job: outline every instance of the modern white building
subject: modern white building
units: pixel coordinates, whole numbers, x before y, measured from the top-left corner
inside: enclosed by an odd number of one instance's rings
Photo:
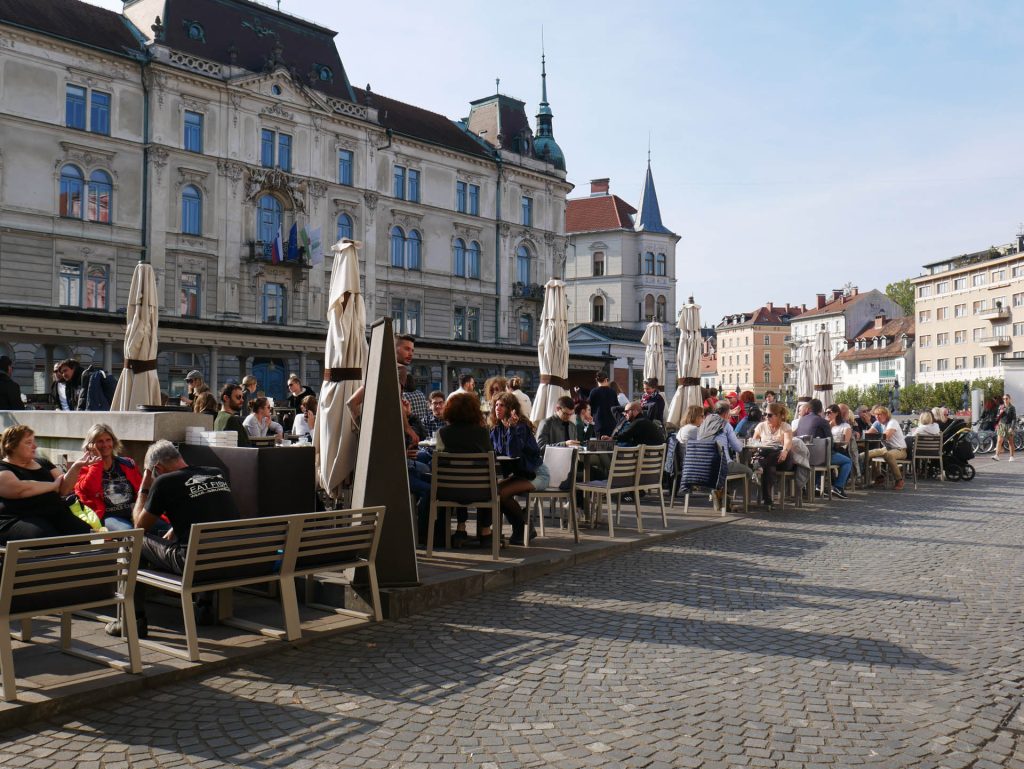
[[[835,362],[843,367],[843,386],[863,388],[879,385],[890,386],[897,384],[903,386],[914,382],[915,332],[914,318],[908,317],[891,319],[879,314],[868,327],[855,337],[850,347],[836,355]]]

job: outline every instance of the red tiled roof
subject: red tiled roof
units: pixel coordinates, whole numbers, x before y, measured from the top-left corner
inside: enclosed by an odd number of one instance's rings
[[[863,349],[850,348],[836,355],[836,360],[851,361],[871,360],[901,357],[906,351],[900,340],[904,333],[913,340],[915,333],[915,321],[913,317],[904,317],[887,321],[880,329],[875,329],[873,322],[867,325],[854,339],[872,340],[877,337],[885,337],[887,341],[887,346],[883,348],[870,347]]]
[[[621,229],[633,229],[632,216],[637,210],[616,195],[601,195],[593,197],[568,200],[566,208],[566,233],[602,231]]]
[[[801,315],[802,319],[812,316],[831,314],[840,312],[867,297],[874,292],[865,292],[849,295],[845,295],[837,299],[828,302],[822,307],[809,309]]]
[[[792,306],[784,307],[773,306],[770,310],[767,306],[763,306],[754,311],[751,323],[754,325],[783,325],[788,322],[788,319],[798,316],[803,316],[802,308]]]

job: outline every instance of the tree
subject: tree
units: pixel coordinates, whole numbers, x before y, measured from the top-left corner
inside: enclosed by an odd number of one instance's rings
[[[902,308],[909,317],[914,315],[915,296],[914,289],[909,278],[886,285],[885,294]]]

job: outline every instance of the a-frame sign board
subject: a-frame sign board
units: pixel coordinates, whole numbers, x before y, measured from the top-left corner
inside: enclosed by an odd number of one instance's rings
[[[352,508],[383,505],[385,509],[381,538],[376,559],[378,578],[381,588],[419,585],[416,551],[415,514],[410,500],[401,397],[397,373],[396,355],[391,318],[382,318],[372,324],[365,382],[365,392],[353,485]]]

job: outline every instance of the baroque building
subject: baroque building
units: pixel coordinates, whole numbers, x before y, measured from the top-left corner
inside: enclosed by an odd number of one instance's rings
[[[134,265],[142,258],[154,264],[161,296],[159,373],[164,390],[179,392],[186,370],[199,368],[214,387],[252,371],[270,395],[282,395],[289,370],[314,383],[320,380],[332,243],[344,236],[361,242],[360,261],[368,318],[390,315],[399,330],[418,336],[416,380],[425,387],[447,388],[458,373],[518,373],[530,381],[536,374],[536,339],[545,281],[563,271],[567,183],[564,156],[555,139],[543,60],[541,102],[534,134],[523,102],[501,93],[470,102],[469,116],[459,121],[352,85],[334,43],[335,31],[246,0],[126,0],[123,15],[72,0],[51,0],[43,14],[16,0],[0,0],[0,47],[4,52],[0,112],[0,340],[16,362],[16,376],[29,391],[46,391],[51,361],[71,355],[119,372],[127,296]]]

